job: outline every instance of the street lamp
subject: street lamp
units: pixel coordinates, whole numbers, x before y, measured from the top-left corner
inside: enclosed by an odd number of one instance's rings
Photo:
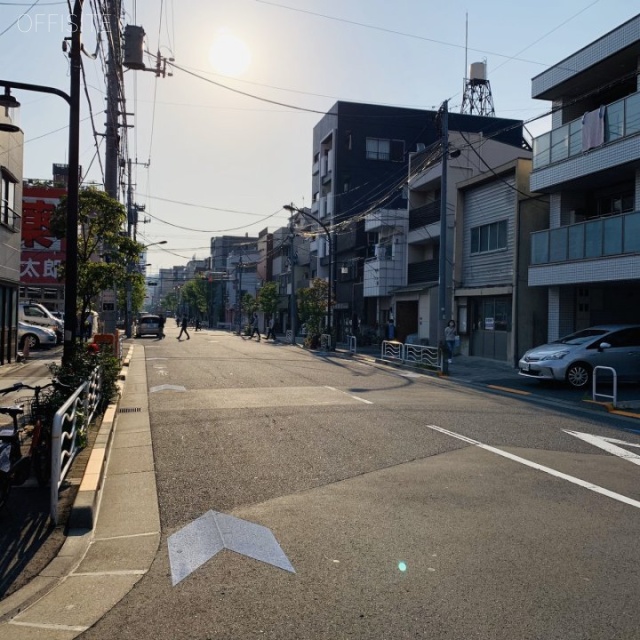
[[[69,120],[67,204],[65,280],[65,321],[62,363],[71,364],[74,354],[77,329],[77,275],[78,271],[77,238],[79,194],[79,140],[80,118],[81,38],[82,12],[83,0],[75,0],[74,9],[70,16],[71,36],[67,37],[71,44],[69,56],[70,60],[70,90],[69,94],[53,87],[9,81],[0,80],[0,86],[4,87],[6,96],[11,88],[56,95],[64,99],[70,107]]]
[[[333,267],[333,256],[334,252],[331,232],[327,225],[312,214],[304,210],[298,208],[292,204],[288,205],[284,205],[283,208],[291,213],[298,213],[309,218],[318,224],[323,230],[327,238],[328,248],[329,275],[328,280],[327,305],[327,331],[331,334],[332,324],[332,317],[331,308],[334,284]],[[292,283],[293,285],[293,276]]]

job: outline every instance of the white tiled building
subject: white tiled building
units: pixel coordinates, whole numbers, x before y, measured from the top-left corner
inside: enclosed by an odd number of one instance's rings
[[[551,131],[535,138],[531,191],[550,194],[550,229],[531,233],[531,261],[528,272],[528,285],[546,288],[548,303],[548,339],[554,339],[575,330],[603,322],[640,322],[640,75],[640,19],[640,14],[532,79],[532,97],[550,101],[553,111]]]

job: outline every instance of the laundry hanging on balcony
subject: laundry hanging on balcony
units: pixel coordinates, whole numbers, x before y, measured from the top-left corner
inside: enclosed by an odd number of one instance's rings
[[[586,151],[592,148],[600,146],[604,143],[606,106],[602,105],[598,109],[585,113],[582,119],[582,151]]]

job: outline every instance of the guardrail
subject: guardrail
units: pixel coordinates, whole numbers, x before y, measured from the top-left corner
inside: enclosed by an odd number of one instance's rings
[[[597,397],[607,398],[613,400],[613,407],[616,408],[617,404],[617,371],[612,367],[597,365],[593,370],[592,381],[592,399],[595,403]],[[600,370],[606,370],[611,372],[613,376],[613,395],[610,395],[597,392],[597,372]]]
[[[86,410],[86,400],[83,395],[90,383],[86,382],[79,387],[55,414],[52,427],[52,462],[50,516],[54,524],[57,524],[58,515],[57,510],[59,489],[76,455],[81,448],[78,444],[78,437],[87,427],[88,422],[84,420],[79,420],[82,408]]]
[[[87,382],[87,388],[84,398],[86,421],[86,425],[90,424],[101,401],[102,397],[102,368],[98,366],[94,368]]]
[[[436,347],[411,344],[406,344],[395,341],[383,341],[381,347],[381,360],[385,361],[406,363],[410,364],[427,366],[439,371],[443,371],[443,358],[440,350]]]

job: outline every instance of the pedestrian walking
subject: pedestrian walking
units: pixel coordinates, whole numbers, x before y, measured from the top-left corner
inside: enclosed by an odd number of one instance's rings
[[[165,337],[165,333],[164,331],[166,320],[165,316],[161,314],[159,317],[159,329],[160,333],[159,335],[159,339],[164,339]]]
[[[258,340],[259,342],[261,339],[258,323],[259,323],[259,319],[257,311],[256,313],[255,311],[252,317],[251,329],[250,340],[257,332]]]
[[[200,331],[201,329],[201,323],[200,319],[196,319],[195,324],[195,331]]]
[[[444,336],[448,351],[449,354],[448,363],[452,363],[453,356],[455,347],[456,335],[456,324],[454,320],[450,320],[445,328],[444,332]]]
[[[275,316],[272,315],[269,321],[267,331],[265,338],[267,340],[268,340],[270,336],[274,341],[276,341],[275,330]]]
[[[183,333],[185,333],[187,337],[187,341],[188,339],[189,341],[190,337],[187,330],[188,326],[188,320],[187,316],[184,316],[182,320],[181,327],[181,329],[178,337],[176,338],[180,340]]]

